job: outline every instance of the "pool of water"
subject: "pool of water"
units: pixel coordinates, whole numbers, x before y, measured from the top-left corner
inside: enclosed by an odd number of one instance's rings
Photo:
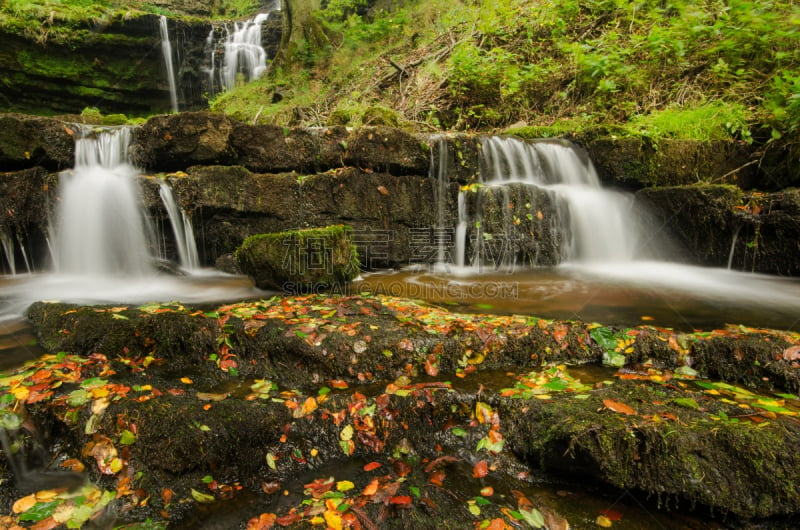
[[[631,326],[646,324],[685,330],[718,328],[726,323],[800,331],[800,279],[745,273],[726,269],[708,268],[660,262],[636,262],[595,265],[570,264],[557,267],[518,271],[484,270],[443,266],[436,268],[410,268],[397,271],[383,271],[364,274],[355,287],[360,290],[416,298],[443,305],[458,311],[503,314],[525,314],[548,318],[593,321],[609,325]]]

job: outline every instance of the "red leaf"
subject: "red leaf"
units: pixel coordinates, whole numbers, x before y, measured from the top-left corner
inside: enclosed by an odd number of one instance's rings
[[[283,516],[276,519],[276,521],[280,526],[287,527],[301,520],[302,520],[302,516],[295,512]]]
[[[448,464],[453,463],[460,461],[461,460],[457,458],[452,456],[441,456],[428,463],[424,470],[427,474],[434,470]]]
[[[377,462],[370,462],[363,467],[364,471],[368,471],[366,472],[372,471],[382,466],[380,465],[383,465]]]
[[[396,496],[389,498],[389,503],[394,505],[405,506],[410,505],[412,501],[410,496],[404,495],[402,496]]]
[[[600,513],[605,516],[609,519],[613,521],[617,521],[621,520],[623,516],[621,512],[611,509],[600,510]]]
[[[411,471],[411,467],[404,461],[399,460],[394,462],[392,466],[393,470],[398,476],[403,477],[407,476]]]
[[[488,468],[488,464],[485,460],[481,460],[474,466],[473,471],[473,477],[478,478],[482,478],[488,475],[489,470]]]
[[[433,484],[440,486],[443,486],[443,481],[446,476],[445,472],[440,470],[435,470],[431,475],[429,481]]]
[[[605,407],[615,412],[628,415],[632,415],[636,414],[635,410],[629,406],[623,403],[618,402],[610,399],[604,399],[603,403]]]

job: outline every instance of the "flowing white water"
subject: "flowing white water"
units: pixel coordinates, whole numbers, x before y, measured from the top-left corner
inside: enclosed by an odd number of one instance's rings
[[[269,15],[263,13],[258,15],[253,19],[234,24],[234,30],[228,34],[225,44],[223,75],[223,83],[226,90],[234,88],[237,82],[237,76],[241,73],[246,81],[251,81],[259,78],[266,70],[266,54],[261,44],[261,38],[262,24]]]
[[[173,62],[173,56],[171,43],[169,39],[168,24],[168,19],[164,16],[160,16],[160,31],[162,51],[167,72],[170,95],[171,109],[173,113],[178,113],[178,108],[177,85],[174,65]]]
[[[561,239],[569,243],[562,249],[563,262],[603,263],[608,262],[625,262],[648,257],[643,243],[646,239],[640,226],[639,214],[634,208],[632,195],[604,189],[590,160],[565,142],[525,142],[509,137],[490,137],[483,141],[484,170],[481,175],[485,186],[502,186],[512,183],[518,183],[554,192],[561,220]]]
[[[6,260],[8,264],[11,275],[16,275],[16,267],[14,251],[14,244],[12,236],[7,230],[5,226],[0,226],[0,245],[2,246]]]
[[[167,183],[162,182],[160,185],[160,196],[167,211],[175,239],[181,267],[190,271],[199,268],[199,259],[195,241],[193,229],[190,218],[186,215],[184,211],[178,208],[172,189]]]
[[[130,140],[130,131],[126,126],[97,132],[85,130],[78,133],[83,136],[76,141],[76,162],[73,170],[62,173],[59,187],[61,198],[59,205],[55,249],[55,267],[57,272],[81,275],[109,275],[144,276],[154,272],[147,242],[145,220],[139,205],[139,191],[135,178],[138,171],[128,162],[127,151]]]
[[[170,193],[165,202],[173,201],[174,211],[170,212],[182,265],[192,275],[183,277],[160,273],[155,266],[152,252],[156,239],[141,205],[136,168],[129,163],[127,153],[130,140],[130,128],[118,127],[95,131],[76,126],[76,161],[74,169],[62,172],[59,187],[60,200],[48,239],[53,257],[54,270],[50,273],[0,277],[0,322],[19,319],[28,305],[37,300],[59,300],[77,303],[140,303],[155,301],[209,302],[249,298],[260,294],[250,279],[199,270],[191,224],[186,216],[182,216]]]

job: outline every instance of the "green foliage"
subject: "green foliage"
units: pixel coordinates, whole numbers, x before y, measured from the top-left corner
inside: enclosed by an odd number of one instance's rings
[[[633,132],[658,137],[704,140],[717,140],[736,137],[747,141],[751,141],[748,124],[752,119],[750,112],[741,104],[731,104],[717,101],[696,106],[683,107],[673,106],[644,115],[634,116],[629,123],[629,127]]]

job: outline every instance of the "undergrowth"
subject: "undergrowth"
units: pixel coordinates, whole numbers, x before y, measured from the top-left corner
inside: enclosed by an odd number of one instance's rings
[[[412,126],[431,129],[488,130],[519,122],[553,131],[563,122],[574,125],[627,124],[629,131],[653,135],[703,139],[729,137],[750,141],[749,128],[758,125],[769,127],[774,137],[798,131],[800,119],[800,8],[792,1],[770,0],[757,2],[740,0],[670,1],[590,0],[408,1],[390,11],[370,11],[367,0],[335,0],[317,14],[333,37],[327,49],[307,49],[299,64],[274,70],[269,78],[221,97],[213,107],[249,118],[260,112],[261,120],[322,124],[338,109],[364,109],[376,104],[393,108]],[[264,104],[267,95],[277,90],[281,96],[279,103]],[[359,112],[353,112],[354,124],[358,124]]]

